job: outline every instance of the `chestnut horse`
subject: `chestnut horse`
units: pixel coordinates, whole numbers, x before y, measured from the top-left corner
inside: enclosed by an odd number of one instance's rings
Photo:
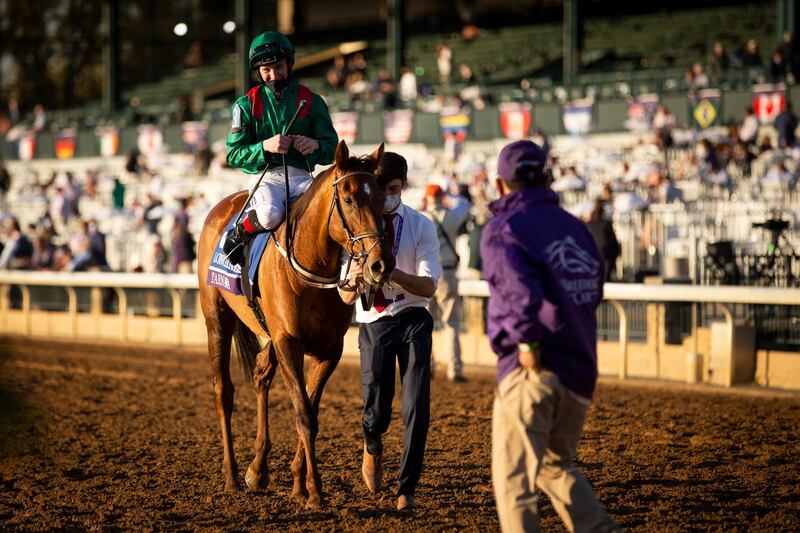
[[[213,208],[207,218],[198,244],[200,300],[207,328],[209,357],[213,373],[217,415],[220,424],[224,456],[222,470],[227,491],[238,489],[237,471],[231,429],[234,389],[230,373],[231,342],[233,337],[240,363],[248,378],[252,378],[257,398],[257,435],[255,441],[255,456],[246,473],[246,485],[252,489],[265,489],[269,480],[267,457],[271,447],[268,425],[268,394],[276,369],[280,369],[294,408],[299,438],[296,455],[290,466],[294,477],[293,496],[305,498],[307,507],[320,507],[322,490],[315,449],[319,403],[325,385],[341,358],[344,337],[352,318],[352,307],[343,303],[336,289],[342,249],[348,251],[352,260],[363,261],[364,280],[379,287],[387,280],[395,264],[391,252],[384,244],[382,214],[383,197],[375,181],[374,173],[383,154],[383,145],[370,155],[362,158],[351,157],[343,140],[337,147],[334,165],[317,176],[302,197],[291,207],[289,219],[277,229],[262,258],[257,275],[261,295],[257,300],[270,332],[264,331],[243,296],[238,296],[206,284],[207,271],[215,248],[228,222],[242,207],[248,193],[244,191],[228,196]],[[304,355],[311,357],[308,378],[304,377]]]

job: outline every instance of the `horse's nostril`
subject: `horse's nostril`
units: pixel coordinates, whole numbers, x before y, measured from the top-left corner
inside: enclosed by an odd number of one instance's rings
[[[383,261],[376,261],[371,265],[371,269],[373,273],[379,273],[383,271],[384,269],[384,265]]]

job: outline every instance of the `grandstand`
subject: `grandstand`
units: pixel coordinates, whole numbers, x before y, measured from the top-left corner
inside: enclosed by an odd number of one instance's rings
[[[778,287],[800,286],[800,195],[797,189],[797,148],[779,146],[778,135],[767,118],[744,156],[736,132],[723,126],[740,123],[742,109],[754,103],[753,82],[768,81],[766,68],[732,68],[723,74],[710,74],[709,85],[719,90],[714,124],[698,127],[684,72],[693,62],[705,62],[713,42],[722,41],[732,53],[747,40],[755,39],[764,51],[775,47],[775,5],[735,4],[721,7],[642,13],[620,18],[588,17],[584,24],[584,66],[572,88],[560,84],[561,31],[559,22],[480,28],[478,39],[465,39],[459,32],[410,33],[405,48],[405,59],[413,67],[421,96],[413,103],[409,137],[390,147],[409,158],[412,186],[405,197],[413,206],[427,181],[446,183],[451,172],[474,192],[493,192],[477,179],[494,176],[496,154],[512,135],[505,130],[505,103],[527,104],[530,126],[525,135],[548,136],[556,178],[573,165],[586,187],[560,192],[563,205],[581,217],[593,200],[609,189],[614,207],[609,211],[622,251],[616,265],[615,279],[638,283],[648,277],[710,285],[730,283]],[[95,219],[106,240],[106,258],[111,271],[174,271],[170,264],[176,219],[183,201],[192,197],[188,229],[196,241],[208,208],[228,193],[245,188],[245,176],[226,167],[223,156],[237,56],[229,53],[210,65],[167,74],[157,82],[130,86],[122,91],[123,100],[138,99],[136,112],[107,113],[98,102],[49,114],[50,128],[38,132],[29,158],[20,159],[22,140],[0,142],[0,153],[12,177],[12,187],[2,200],[3,216],[15,216],[24,228],[41,225],[56,200],[67,173],[73,174],[80,193],[78,216],[70,215],[58,229],[55,245],[68,246],[82,219]],[[353,152],[366,154],[387,137],[383,101],[373,98],[355,101],[349,92],[326,87],[327,60],[317,64],[307,58],[327,56],[341,44],[334,40],[313,42],[307,37],[298,46],[303,82],[325,93],[333,111],[356,111]],[[675,122],[669,147],[659,144],[659,133],[651,121],[643,131],[626,131],[628,115],[642,93],[669,107]],[[457,101],[463,83],[438,84],[436,52],[439,43],[450,43],[454,75],[459,64],[468,63],[479,84],[482,101]],[[186,150],[183,124],[176,122],[179,95],[191,96],[212,161],[203,167],[197,147]],[[470,116],[466,141],[456,147],[441,131],[439,101],[463,104],[459,111]],[[589,129],[569,136],[564,104],[591,95]],[[371,77],[386,65],[386,39],[371,38],[354,48],[363,52]],[[164,142],[136,163],[142,137],[139,121],[153,123]],[[53,158],[64,126],[77,127],[72,157],[61,160]],[[100,156],[97,126],[111,126],[118,135],[114,155]],[[668,203],[659,198],[660,176],[669,174],[682,200]],[[783,85],[769,89],[787,101],[799,101],[800,89],[788,75]],[[724,187],[712,181],[708,145],[730,179]],[[787,228],[774,243],[770,231],[753,227],[772,219],[784,220]],[[600,329],[613,331],[615,317],[607,308]],[[470,254],[466,235],[458,245],[464,258]],[[728,243],[728,256],[715,255],[720,243]],[[782,346],[796,347],[800,340],[791,335]],[[647,320],[640,320],[637,332],[643,336]],[[123,189],[125,194],[117,204],[114,194]]]

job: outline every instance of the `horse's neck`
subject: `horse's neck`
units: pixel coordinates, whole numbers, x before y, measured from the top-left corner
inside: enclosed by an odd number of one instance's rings
[[[334,276],[338,271],[340,245],[329,237],[328,216],[332,200],[332,186],[328,184],[322,184],[302,215],[292,220],[293,243],[292,248],[295,259],[302,265],[318,275],[325,277]]]

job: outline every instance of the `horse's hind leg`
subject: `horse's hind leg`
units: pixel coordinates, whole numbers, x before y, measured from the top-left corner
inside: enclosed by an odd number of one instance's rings
[[[343,342],[339,341],[324,359],[312,358],[308,374],[307,389],[314,419],[317,426],[321,398],[325,385],[339,363],[342,354]],[[296,497],[308,496],[307,486],[315,485],[318,489],[320,494],[322,493],[322,484],[318,472],[316,478],[313,478],[307,467],[305,452],[302,439],[298,439],[298,443],[295,457],[291,464],[291,468],[294,480],[294,485],[292,495]]]
[[[233,438],[231,430],[231,419],[234,402],[234,386],[231,379],[230,369],[231,342],[236,318],[233,312],[219,296],[215,298],[205,293],[206,289],[200,291],[203,310],[207,329],[209,358],[213,376],[216,410],[221,430],[223,449],[223,466],[222,471],[225,482],[226,490],[234,490],[238,489],[237,477],[238,473],[233,447]]]
[[[277,362],[274,348],[270,341],[258,355],[254,376],[254,383],[257,399],[257,421],[258,426],[255,444],[255,456],[246,473],[245,478],[248,487],[254,490],[266,488],[269,482],[268,463],[268,455],[271,448],[268,420],[268,403],[269,391],[277,366]]]

